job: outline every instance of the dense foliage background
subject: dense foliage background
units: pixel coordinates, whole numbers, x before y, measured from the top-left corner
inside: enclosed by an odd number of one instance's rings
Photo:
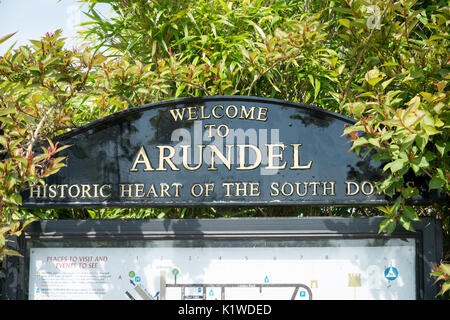
[[[425,215],[437,217],[443,222],[445,239],[444,248],[448,253],[450,220],[447,203],[425,207],[410,207],[404,201],[419,193],[411,182],[416,177],[425,177],[430,189],[437,189],[444,194],[450,195],[449,148],[449,37],[450,11],[447,1],[389,0],[382,1],[346,0],[327,1],[291,0],[242,0],[233,2],[222,0],[160,0],[156,1],[136,0],[79,0],[89,5],[88,15],[92,21],[83,24],[81,36],[87,42],[75,49],[67,49],[57,29],[24,46],[10,48],[0,59],[0,251],[0,255],[14,253],[3,248],[7,236],[20,233],[23,226],[15,221],[36,218],[161,218],[304,215],[385,215],[379,231],[392,232],[397,224],[413,231],[411,222]],[[64,164],[56,142],[47,144],[40,154],[33,152],[38,142],[118,111],[144,104],[179,97],[209,95],[251,95],[307,103],[354,118],[359,122],[344,131],[356,153],[372,149],[378,150],[377,161],[382,161],[387,178],[376,187],[395,199],[395,205],[375,208],[318,207],[310,208],[190,208],[20,210],[20,191],[56,172]],[[444,292],[450,287],[448,264],[443,264],[435,270]],[[108,20],[95,10],[98,3],[110,4],[113,14]],[[2,42],[12,35],[4,35]]]

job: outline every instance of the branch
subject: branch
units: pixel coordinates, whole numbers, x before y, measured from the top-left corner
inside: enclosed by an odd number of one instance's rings
[[[253,87],[257,81],[271,70],[276,66],[290,59],[294,59],[303,54],[302,53],[302,52],[298,53],[294,54],[288,56],[283,59],[279,60],[275,62],[260,74],[254,79],[250,85],[247,96],[248,95],[249,97],[253,88]]]
[[[201,90],[204,91],[207,96],[210,96],[210,94],[206,88],[207,87],[202,86],[199,84],[198,84],[184,80],[178,79],[163,79],[162,83],[167,82],[180,82],[185,83],[191,86]]]
[[[121,96],[121,97],[128,102],[131,107],[134,108],[135,106],[129,98],[124,95]]]
[[[48,117],[52,112],[54,109],[54,105],[52,105],[47,111],[42,118],[37,127],[35,131],[33,132],[29,145],[28,145],[26,157],[28,158],[28,157],[31,153],[34,145],[45,122]]]

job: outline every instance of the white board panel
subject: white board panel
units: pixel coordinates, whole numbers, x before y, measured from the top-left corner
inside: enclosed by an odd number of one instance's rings
[[[270,242],[262,245],[257,240],[253,245],[251,241],[234,242],[231,247],[222,242],[219,247],[212,242],[206,246],[182,246],[182,241],[173,246],[168,241],[147,247],[67,248],[30,248],[29,299],[137,299],[250,299],[254,300],[275,299],[416,299],[416,251],[414,239],[391,239],[380,244],[372,240],[342,240],[325,240],[313,246],[303,246],[301,242],[290,241]]]

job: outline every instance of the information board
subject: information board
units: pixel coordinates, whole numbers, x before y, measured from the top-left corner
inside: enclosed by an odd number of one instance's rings
[[[44,220],[33,222],[11,248],[18,250],[24,258],[8,256],[3,261],[6,277],[2,287],[2,299],[69,300],[249,300],[394,299],[434,299],[439,289],[430,275],[432,264],[437,264],[442,258],[442,227],[439,220],[428,217],[414,222],[415,233],[399,228],[390,234],[377,233],[382,217],[360,218],[319,217],[294,218],[163,219],[135,220]]]
[[[52,248],[32,248],[30,256],[29,298],[34,300],[49,299],[104,299],[108,300],[117,299],[148,300],[161,299],[190,300],[194,299],[233,300],[248,299],[252,300],[353,299],[416,299],[416,240],[412,238],[397,239],[333,239],[311,240],[306,239],[269,241],[263,240],[195,241],[188,244],[184,241],[148,241],[145,248],[82,248],[78,247]]]

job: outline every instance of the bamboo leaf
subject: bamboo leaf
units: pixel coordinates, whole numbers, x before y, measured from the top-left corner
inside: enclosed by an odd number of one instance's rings
[[[15,33],[11,33],[4,36],[0,37],[0,44],[6,41],[17,33],[18,32],[13,32]]]

